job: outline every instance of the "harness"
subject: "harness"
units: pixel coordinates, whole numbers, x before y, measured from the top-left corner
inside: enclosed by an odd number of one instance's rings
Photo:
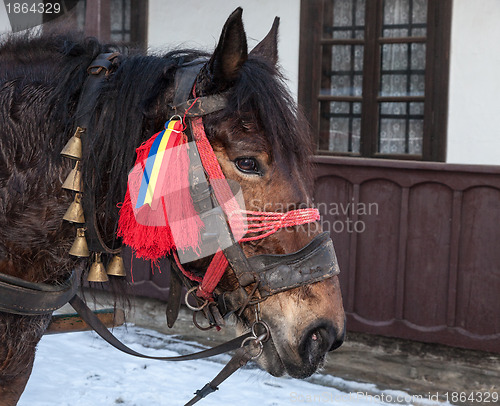
[[[237,349],[232,359],[215,378],[201,389],[187,405],[192,405],[216,389],[220,383],[251,359],[260,356],[263,350],[263,343],[269,339],[271,334],[268,325],[260,318],[259,303],[277,293],[325,280],[340,273],[332,241],[327,233],[319,234],[303,248],[294,253],[282,255],[259,255],[247,258],[239,243],[268,237],[280,228],[309,223],[320,219],[317,209],[300,209],[282,213],[246,211],[226,203],[231,201],[232,193],[205,133],[202,116],[222,110],[227,106],[227,94],[198,97],[192,97],[197,76],[206,62],[198,60],[178,68],[175,78],[175,94],[171,108],[173,114],[182,117],[189,140],[193,141],[202,165],[190,167],[190,192],[197,211],[205,223],[217,224],[218,233],[202,233],[201,238],[204,243],[215,244],[219,247],[212,259],[203,278],[196,276],[182,265],[176,253],[171,258],[172,267],[171,286],[167,306],[167,323],[171,327],[177,318],[181,300],[182,285],[187,286],[186,302],[193,311],[193,321],[199,327],[196,316],[201,311],[209,322],[209,328],[222,326],[226,317],[233,312],[242,317],[244,310],[253,307],[255,318],[249,332],[219,346],[198,353],[176,357],[152,357],[135,352],[115,338],[77,295],[77,279],[73,273],[67,281],[59,286],[27,282],[18,278],[0,274],[0,311],[24,315],[48,314],[69,302],[85,321],[103,338],[116,348],[129,354],[145,358],[174,361],[204,358]],[[119,62],[119,54],[100,54],[88,68],[89,76],[84,85],[76,113],[79,129],[87,127],[95,98],[100,90],[104,77],[110,73],[112,65]],[[118,249],[108,247],[101,236],[96,220],[95,205],[91,203],[84,208],[86,233],[90,250],[99,253],[117,253]],[[239,285],[236,290],[214,296],[214,290],[228,266],[233,270]],[[237,241],[229,225],[234,216],[243,216],[249,224],[246,236]],[[192,306],[188,301],[189,294],[196,299],[198,305]],[[84,132],[85,137],[93,136]]]

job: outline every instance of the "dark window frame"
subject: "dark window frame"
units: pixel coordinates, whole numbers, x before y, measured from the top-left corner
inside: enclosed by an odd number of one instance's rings
[[[106,42],[110,41],[111,33],[111,0],[86,0],[85,25],[84,31],[87,36],[94,36],[100,40]],[[147,47],[148,13],[149,0],[131,0],[130,42],[128,44],[145,50]]]
[[[364,50],[362,111],[361,109],[361,141],[359,154],[332,152],[317,147],[317,155],[336,155],[378,158],[433,161],[446,161],[446,151],[449,74],[449,57],[450,49],[452,0],[428,0],[427,25],[427,33],[426,40],[415,36],[407,43],[426,42],[425,94],[422,155],[398,154],[383,154],[377,152],[379,117],[379,103],[389,101],[404,102],[406,97],[382,97],[378,95],[380,76],[380,45],[387,43],[402,43],[400,38],[391,39],[380,35],[383,9],[383,0],[366,0],[366,8]],[[328,63],[328,52],[324,52],[324,44],[336,43],[336,41],[322,39],[325,14],[332,11],[327,8],[332,5],[332,0],[301,0],[299,77],[298,100],[311,124],[314,133],[319,143],[321,100],[328,100],[328,96],[320,96],[322,73]],[[359,98],[351,96],[335,97],[335,101],[359,102]],[[337,41],[339,43],[357,44],[358,39]],[[416,97],[411,97],[407,100],[415,101]]]

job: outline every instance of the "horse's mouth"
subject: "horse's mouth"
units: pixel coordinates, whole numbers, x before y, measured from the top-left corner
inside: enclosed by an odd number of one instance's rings
[[[284,364],[281,358],[271,337],[269,341],[264,344],[263,352],[260,357],[256,360],[257,364],[266,371],[273,376],[278,377],[283,376],[287,372]]]

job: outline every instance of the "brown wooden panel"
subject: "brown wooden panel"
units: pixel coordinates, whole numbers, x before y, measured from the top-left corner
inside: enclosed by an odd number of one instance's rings
[[[364,297],[364,300],[356,300],[354,310],[357,315],[369,321],[392,321],[395,317],[396,290],[397,272],[397,257],[401,192],[399,185],[383,179],[376,179],[361,185],[359,210],[363,210],[368,213],[367,207],[371,203],[377,203],[378,212],[359,216],[359,221],[363,222],[364,228],[362,232],[358,227],[357,240],[356,282],[355,293],[356,298]]]
[[[130,248],[126,247],[123,251],[123,257],[125,265],[130,271],[131,293],[138,296],[145,296],[163,300],[168,298],[170,279],[169,280],[170,268],[170,262],[165,258],[160,260],[158,265],[153,265],[151,261],[147,261],[133,257]]]
[[[500,167],[362,159],[323,157],[314,157],[317,178],[326,186],[330,180],[342,178],[345,184],[352,184],[352,194],[344,194],[345,204],[354,199],[361,202],[378,201],[379,216],[366,216],[366,230],[362,233],[350,235],[349,242],[337,247],[337,255],[343,263],[349,257],[349,271],[348,290],[347,328],[351,330],[488,351],[500,352],[500,204]],[[330,198],[328,194],[317,194],[317,201]]]
[[[342,178],[333,176],[318,178],[315,183],[315,191],[314,198],[315,204],[320,211],[322,218],[321,222],[324,231],[329,231],[333,240],[336,252],[349,252],[350,248],[350,235],[346,229],[341,229],[342,225],[346,224],[347,218],[347,214],[343,213],[340,205],[344,203],[352,200],[353,192],[353,185],[349,182]],[[344,306],[348,307],[349,303],[350,269],[349,256],[345,255],[338,258],[341,271],[339,276],[344,302]]]
[[[475,187],[464,192],[462,211],[462,230],[459,260],[459,268],[457,294],[460,299],[457,304],[457,315],[456,325],[471,333],[479,335],[494,335],[500,340],[500,190],[487,187]]]
[[[448,273],[450,254],[451,224],[453,196],[453,191],[446,186],[436,183],[423,183],[410,189],[408,222],[407,253],[405,270],[404,309],[403,318],[418,326],[446,326],[447,316]]]

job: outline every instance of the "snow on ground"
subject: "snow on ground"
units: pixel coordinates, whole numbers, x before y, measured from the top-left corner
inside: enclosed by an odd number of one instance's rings
[[[230,356],[226,355],[214,357],[209,360],[170,362],[139,359],[122,353],[111,347],[93,332],[84,332],[44,336],[39,345],[32,375],[18,406],[105,406],[112,405],[135,406],[167,406],[182,405],[190,399],[194,391],[201,388],[219,372]],[[307,381],[285,378],[275,378],[251,365],[237,372],[220,386],[219,390],[198,403],[203,406],[240,405],[276,406],[281,405],[308,405],[312,404],[358,406],[397,404],[408,405],[439,405],[427,399],[416,399],[407,393],[396,391],[380,391],[373,385],[347,381],[327,375],[316,374]],[[202,348],[198,343],[184,341],[150,330],[129,325],[114,329],[114,333],[125,343],[137,351],[152,355],[170,356],[197,351]]]

